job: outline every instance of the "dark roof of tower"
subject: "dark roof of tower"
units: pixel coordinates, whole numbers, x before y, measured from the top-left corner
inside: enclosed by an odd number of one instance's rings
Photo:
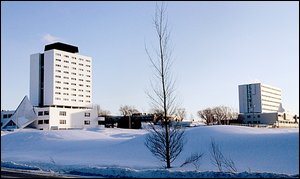
[[[59,42],[55,42],[57,43],[50,44],[45,46],[44,51],[55,49],[64,51],[72,53],[77,53],[79,52],[78,47],[67,44],[66,44]]]

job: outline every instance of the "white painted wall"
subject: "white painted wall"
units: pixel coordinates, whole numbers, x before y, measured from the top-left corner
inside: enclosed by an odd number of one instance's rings
[[[87,128],[91,128],[98,127],[98,117],[96,108],[90,109],[81,109],[63,108],[51,107],[47,107],[45,108],[35,108],[37,115],[39,111],[43,111],[48,110],[49,112],[49,116],[38,116],[38,118],[35,124],[37,129],[50,130],[52,126],[58,129],[69,129],[80,128],[78,129]],[[38,125],[38,120],[46,120],[44,119],[49,119],[49,125],[42,124]],[[60,111],[62,111],[66,112],[66,116],[62,116],[60,115]],[[90,125],[85,125],[84,122],[86,120],[90,121]],[[66,120],[66,124],[60,124],[60,120]],[[90,117],[85,117],[85,113],[90,113]]]
[[[45,105],[57,105],[72,106],[87,107],[91,107],[92,101],[92,61],[91,57],[84,56],[79,54],[66,52],[59,50],[54,50],[45,51]]]
[[[262,108],[262,112],[271,112],[278,111],[281,103],[281,89],[264,84],[261,84]]]
[[[38,116],[34,123],[34,127],[38,129],[49,130],[49,124],[38,124],[38,121],[41,120],[49,120],[50,123],[49,116],[50,115],[44,115],[42,116]],[[39,112],[49,111],[49,107],[41,107],[43,108],[38,107],[34,107],[34,110],[37,116]]]

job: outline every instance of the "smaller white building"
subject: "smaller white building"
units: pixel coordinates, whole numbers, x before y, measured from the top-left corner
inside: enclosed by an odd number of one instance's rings
[[[258,125],[263,124],[269,125],[275,127],[299,127],[299,116],[296,115],[291,113],[283,112],[274,112],[272,113],[246,113],[242,114],[242,117],[243,123],[250,124]]]
[[[34,124],[35,128],[42,130],[51,130],[72,129],[77,129],[88,128],[97,127],[98,125],[98,117],[97,110],[96,108],[86,109],[70,108],[62,106],[63,107],[35,107],[34,109],[38,117]]]
[[[1,111],[1,129],[6,130],[20,128],[35,128],[41,130],[52,130],[75,129],[92,128],[99,127],[99,120],[104,120],[98,116],[97,107],[84,109],[75,107],[55,106],[57,107],[33,107],[26,95],[21,102],[16,110],[12,111]]]

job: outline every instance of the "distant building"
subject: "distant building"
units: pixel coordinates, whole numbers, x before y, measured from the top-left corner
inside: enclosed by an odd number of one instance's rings
[[[282,106],[281,89],[276,87],[260,83],[254,83],[252,84],[246,84],[238,86],[239,92],[239,111],[244,123],[251,124],[264,124],[273,125],[279,127],[298,127],[298,122],[299,118],[297,115],[286,112]]]
[[[281,112],[283,111],[281,105],[282,100],[281,97],[281,89],[264,84],[260,83],[255,83],[253,84],[249,84],[239,85],[239,112],[242,113],[249,113],[254,112],[258,113],[275,112]]]
[[[26,96],[22,101],[11,120],[17,127],[21,128],[30,126],[38,129],[42,129],[46,130],[51,129],[62,129],[81,128],[96,127],[98,124],[98,117],[97,110],[93,108],[92,103],[92,58],[78,54],[78,47],[58,42],[45,46],[44,53],[37,53],[30,56],[30,101]],[[31,114],[33,108],[35,114]]]
[[[242,114],[243,118],[243,122],[247,124],[264,124],[271,125],[275,127],[299,127],[299,116],[296,115],[291,113],[285,112],[273,112],[269,113],[246,113]]]

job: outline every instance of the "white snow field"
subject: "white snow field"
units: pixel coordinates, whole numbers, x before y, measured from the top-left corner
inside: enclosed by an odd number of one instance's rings
[[[12,166],[15,168],[21,168],[49,170],[54,172],[105,177],[204,177],[208,177],[212,178],[221,177],[284,177],[288,176],[299,177],[299,128],[255,128],[240,126],[213,125],[215,126],[202,126],[187,128],[185,133],[186,141],[183,151],[179,156],[172,164],[173,169],[163,170],[164,163],[162,163],[151,154],[144,144],[144,140],[145,136],[148,132],[144,129],[138,130],[133,129],[103,128],[80,130],[64,130],[42,131],[31,129],[23,129],[12,132],[1,132],[1,166]],[[229,157],[233,160],[238,171],[238,175],[234,175],[227,173],[220,173],[215,166],[211,164],[209,147],[212,138],[219,145],[224,156]],[[201,160],[198,170],[192,164],[179,167],[191,154],[196,152],[204,152],[204,156]],[[283,174],[271,176],[270,173]]]

